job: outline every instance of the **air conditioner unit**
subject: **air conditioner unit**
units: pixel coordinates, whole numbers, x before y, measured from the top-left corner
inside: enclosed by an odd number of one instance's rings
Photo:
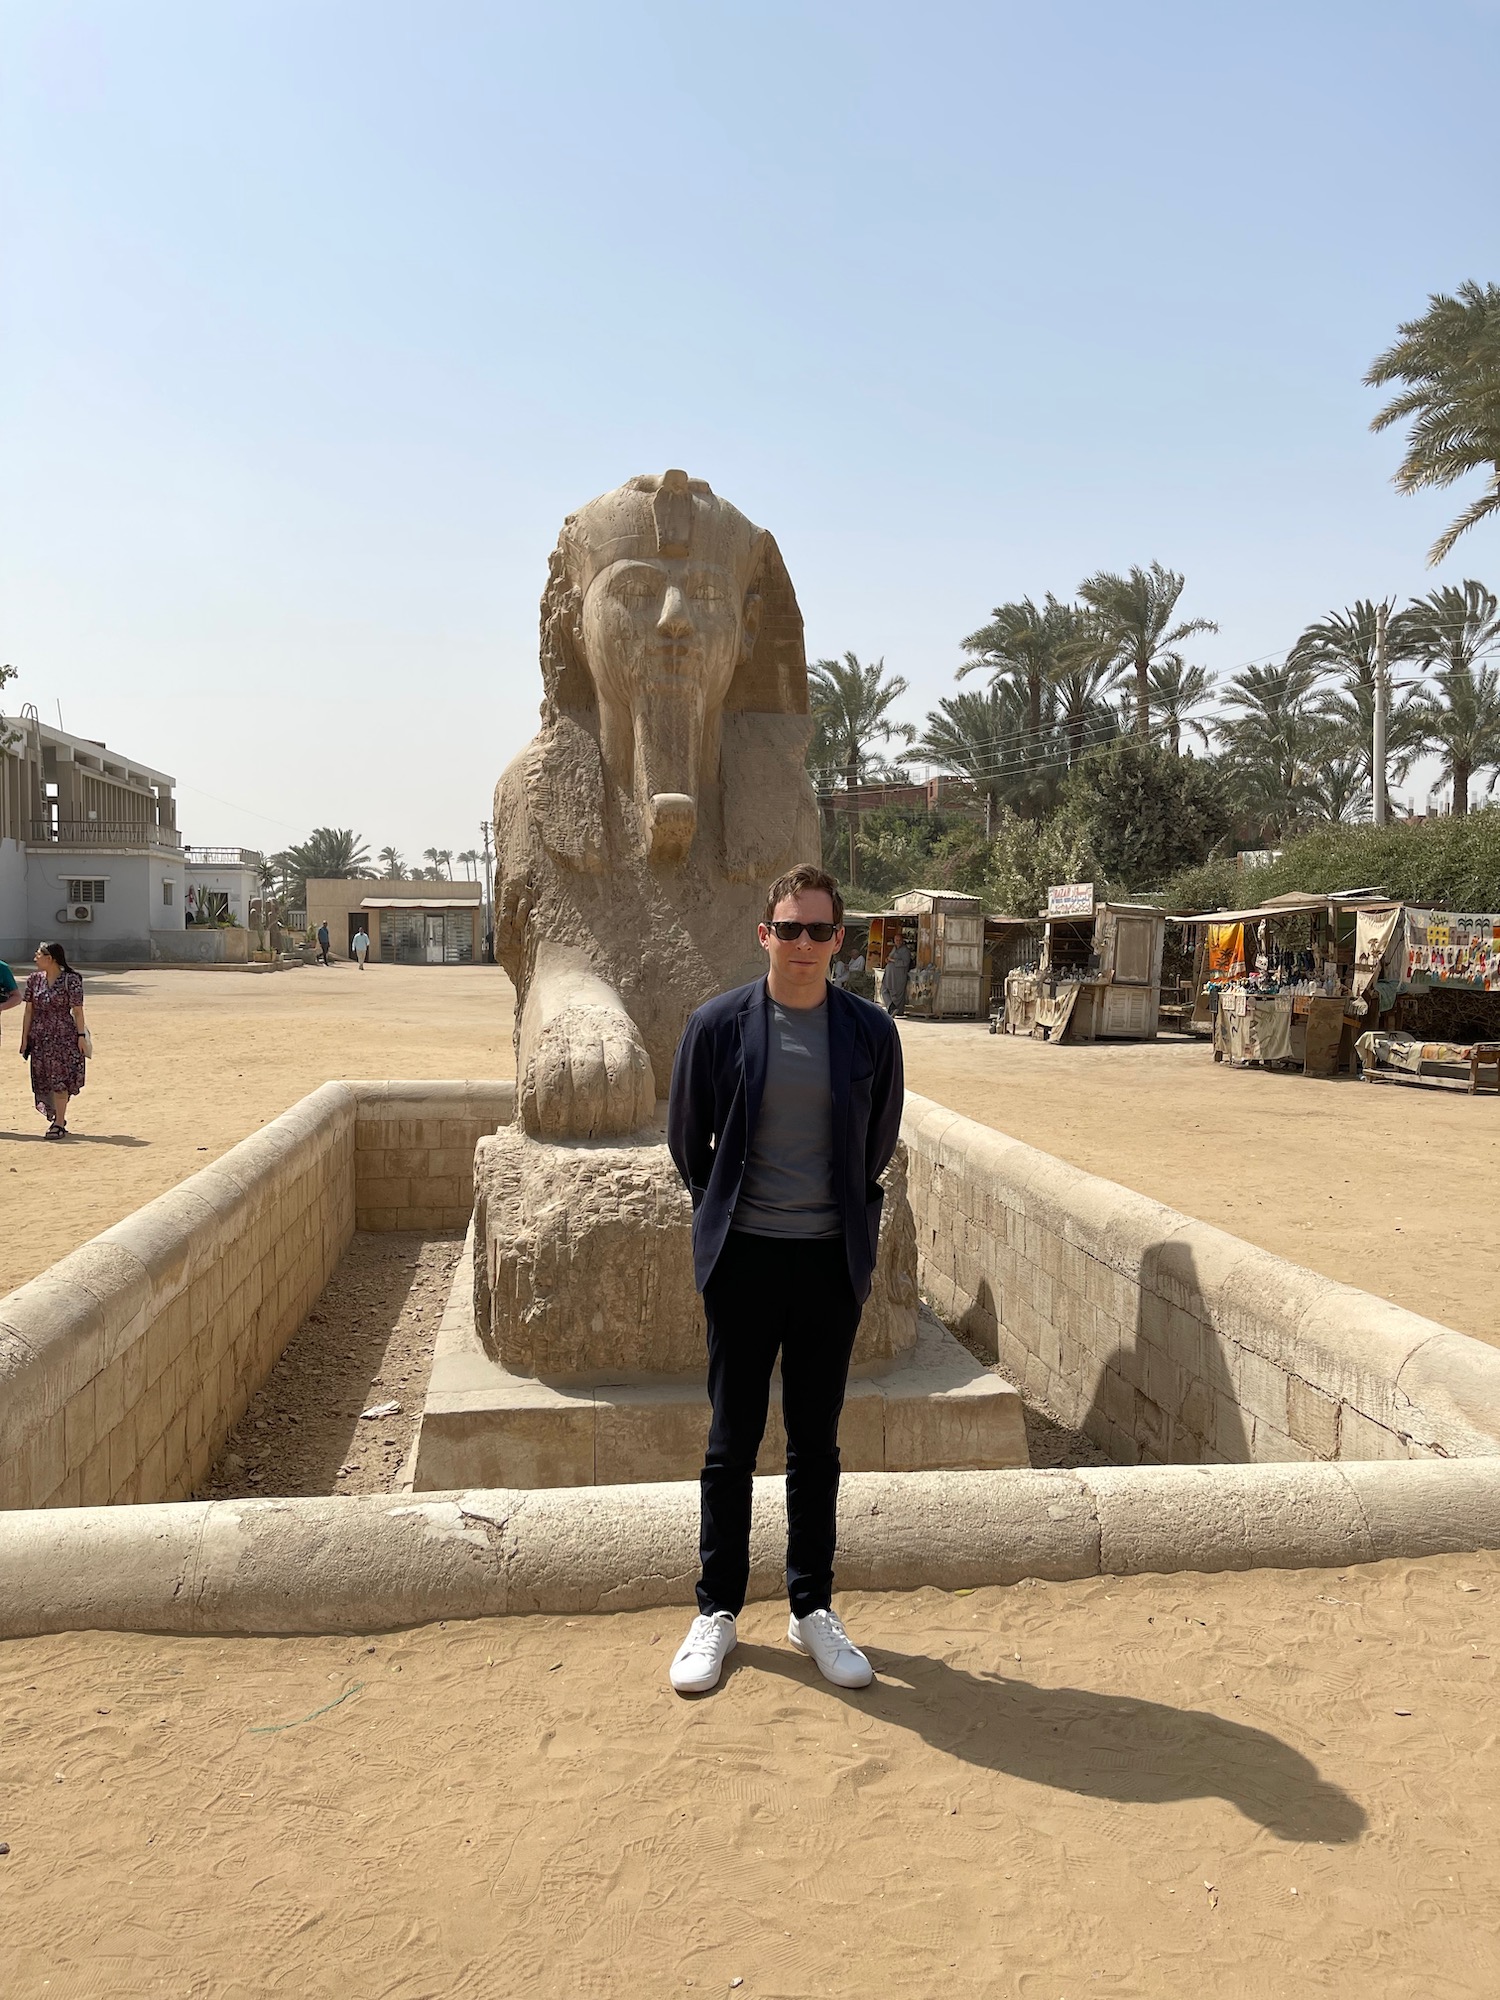
[[[59,921],[83,923],[93,921],[94,907],[87,903],[75,903],[57,911],[56,916]]]

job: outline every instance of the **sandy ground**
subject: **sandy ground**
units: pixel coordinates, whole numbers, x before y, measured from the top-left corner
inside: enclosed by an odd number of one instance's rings
[[[910,1086],[974,1117],[1323,1272],[1367,1288],[1495,1344],[1500,1341],[1500,1241],[1491,1224],[1500,1146],[1500,1104],[1494,1097],[1227,1070],[1198,1040],[1054,1048],[961,1025],[907,1021],[902,1028]],[[0,1293],[217,1155],[328,1077],[512,1075],[512,989],[498,968],[335,967],[273,974],[167,969],[87,976],[87,1001],[100,1052],[71,1122],[80,1136],[68,1147],[44,1144],[16,1052],[18,1013],[0,1021]]]
[[[981,1026],[907,1021],[902,1030],[908,1086],[991,1126],[1330,1276],[1361,1287],[1493,1344],[1500,1344],[1500,1237],[1493,1225],[1500,1146],[1500,1099],[1422,1087],[1382,1086],[1215,1066],[1207,1043],[1175,1037],[1150,1044],[1049,1045],[989,1033]]]
[[[288,1495],[392,1492],[412,1443],[430,1376],[436,1335],[462,1246],[460,1238],[357,1232],[321,1300],[286,1346],[271,1374],[228,1439],[198,1498],[219,1499],[263,1494]]]
[[[1479,1556],[1328,1572],[1152,1577],[842,1601],[880,1676],[874,1690],[841,1696],[783,1645],[784,1612],[754,1606],[722,1688],[695,1703],[671,1696],[663,1675],[684,1618],[672,1613],[491,1621],[361,1639],[187,1640],[95,1635],[13,1642],[0,1650],[4,1785],[0,1814],[0,1954],[8,2000],[144,1995],[408,2000],[508,1995],[1023,1996],[1023,2000],[1234,2000],[1370,1993],[1384,2000],[1490,2000],[1500,1986],[1500,1742],[1486,1723],[1500,1649],[1500,1558]]]
[[[495,967],[356,967],[340,963],[265,975],[231,970],[154,969],[119,973],[85,972],[86,1009],[98,1053],[68,1123],[77,1136],[66,1145],[47,1144],[18,1053],[20,1011],[0,1016],[0,1294],[216,1157],[330,1078],[512,1076],[513,990]]]

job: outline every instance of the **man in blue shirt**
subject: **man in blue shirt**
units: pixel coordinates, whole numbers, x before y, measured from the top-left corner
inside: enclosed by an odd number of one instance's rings
[[[897,1145],[904,1079],[898,1032],[884,1011],[828,982],[829,963],[843,941],[842,898],[832,876],[804,864],[772,883],[758,935],[768,961],[767,977],[706,1003],[689,1019],[676,1054],[669,1101],[668,1146],[692,1197],[695,1274],[705,1302],[711,1427],[701,1482],[699,1613],[670,1666],[670,1682],[679,1693],[703,1693],[718,1683],[748,1586],[752,1476],[767,1417],[771,1374],[780,1352],[787,1459],[789,1640],[839,1687],[868,1686],[872,1670],[831,1610],[840,1463],[837,1436],[853,1345],[873,1274],[882,1197],[878,1182]]]
[[[0,1013],[24,1004],[24,993],[19,989],[17,981],[9,964],[0,959]]]

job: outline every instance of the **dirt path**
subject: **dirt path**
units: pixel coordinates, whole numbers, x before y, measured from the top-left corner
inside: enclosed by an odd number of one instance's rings
[[[194,1994],[201,2000],[404,2000],[699,1995],[1114,2000],[1490,1999],[1500,1987],[1500,1741],[1481,1719],[1493,1703],[1500,1642],[1500,1556],[1477,1556],[1329,1571],[1134,1578],[840,1600],[880,1674],[873,1690],[840,1696],[784,1645],[785,1610],[752,1606],[725,1683],[697,1703],[672,1697],[663,1676],[688,1612],[487,1621],[361,1639],[181,1640],[90,1633],[1,1647],[0,1959],[15,2000]]]
[[[273,1495],[391,1492],[412,1442],[430,1377],[435,1338],[462,1246],[461,1240],[360,1232],[355,1237],[318,1305],[288,1344],[265,1384],[230,1435],[198,1498],[213,1499]]]
[[[1500,1239],[1493,1222],[1500,1171],[1500,1098],[1227,1069],[1200,1041],[1054,1046],[988,1033],[982,1026],[910,1022],[901,1026],[909,1087],[1094,1173],[1105,1176],[1311,1268],[1384,1296],[1493,1344],[1500,1344]]]

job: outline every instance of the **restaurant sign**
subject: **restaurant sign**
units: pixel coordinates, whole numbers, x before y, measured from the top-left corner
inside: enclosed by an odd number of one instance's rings
[[[1050,886],[1048,890],[1047,917],[1084,918],[1093,916],[1095,908],[1095,888],[1092,882]]]

